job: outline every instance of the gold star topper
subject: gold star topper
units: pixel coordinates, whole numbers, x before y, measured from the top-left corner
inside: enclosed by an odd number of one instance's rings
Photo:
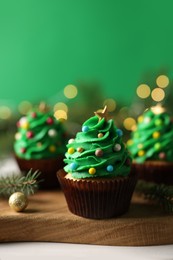
[[[151,107],[152,112],[155,114],[160,114],[165,112],[166,111],[165,108],[162,107],[161,104],[157,104],[156,106]]]
[[[108,115],[107,106],[105,106],[103,110],[99,110],[95,112],[94,112],[97,117],[98,115],[99,121],[103,118],[106,120],[108,119]]]

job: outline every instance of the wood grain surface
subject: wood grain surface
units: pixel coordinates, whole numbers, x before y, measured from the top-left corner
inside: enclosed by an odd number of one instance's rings
[[[43,192],[39,192],[29,198],[29,204],[26,210],[21,213],[16,213],[9,208],[7,200],[0,200],[0,242],[34,241],[45,242],[59,242],[85,244],[120,246],[139,246],[156,245],[173,244],[173,216],[168,216],[157,206],[150,203],[134,194],[129,211],[121,217],[107,220],[91,220],[76,216],[69,212],[63,193],[61,191]]]

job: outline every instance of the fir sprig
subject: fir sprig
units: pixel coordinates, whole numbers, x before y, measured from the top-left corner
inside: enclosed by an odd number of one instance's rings
[[[15,192],[19,191],[24,193],[26,196],[34,194],[37,191],[39,182],[37,179],[39,177],[40,173],[39,171],[32,172],[32,168],[26,175],[18,175],[16,174],[11,176],[3,177],[0,178],[0,197],[8,197]]]
[[[143,194],[145,198],[150,200],[154,201],[161,206],[166,213],[173,214],[173,186],[169,186],[164,184],[159,184],[142,181],[141,180],[137,182],[136,189],[135,189],[137,193]]]

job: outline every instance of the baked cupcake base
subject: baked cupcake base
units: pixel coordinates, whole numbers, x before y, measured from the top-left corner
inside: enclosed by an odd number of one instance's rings
[[[82,217],[94,219],[104,219],[116,217],[121,215],[127,212],[129,208],[131,199],[137,180],[137,173],[132,173],[127,177],[123,177],[95,179],[74,179],[66,178],[67,173],[62,169],[57,172],[57,177],[61,185],[61,187],[64,193],[69,210],[74,214]]]
[[[133,173],[138,173],[138,177],[141,181],[142,180],[149,182],[152,182],[160,184],[162,183],[168,185],[173,185],[173,163],[169,162],[159,161],[147,161],[144,163],[137,163],[133,162],[132,165],[132,169]]]
[[[39,189],[48,190],[55,189],[59,187],[60,189],[60,185],[58,181],[56,176],[56,172],[64,166],[63,157],[54,158],[44,159],[33,159],[27,160],[20,158],[15,155],[15,158],[21,171],[25,174],[26,173],[30,170],[32,169],[34,171],[38,170],[41,173],[38,178],[39,184]]]

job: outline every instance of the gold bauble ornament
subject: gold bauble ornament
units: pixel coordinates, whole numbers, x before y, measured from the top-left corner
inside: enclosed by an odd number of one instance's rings
[[[21,192],[16,192],[12,194],[9,199],[9,204],[10,208],[17,212],[19,212],[24,211],[24,210],[27,206],[28,204],[28,200],[26,196]]]

